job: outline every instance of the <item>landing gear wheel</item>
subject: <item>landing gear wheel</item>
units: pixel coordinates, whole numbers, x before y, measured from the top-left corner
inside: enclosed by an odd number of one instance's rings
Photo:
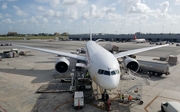
[[[107,90],[105,90],[102,95],[102,99],[103,101],[107,101],[109,98],[109,96],[107,92],[105,91]]]
[[[159,77],[163,75],[162,73],[158,73],[158,75]]]
[[[153,74],[153,72],[150,71],[149,74],[151,77]]]
[[[104,94],[103,92],[102,97],[102,99],[103,101],[107,101],[109,99],[109,95],[108,94]]]
[[[154,72],[153,71],[153,75],[157,77],[158,75],[158,73]]]

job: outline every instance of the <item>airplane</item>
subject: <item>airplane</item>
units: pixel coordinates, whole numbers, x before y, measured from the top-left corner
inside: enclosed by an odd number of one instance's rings
[[[25,46],[13,44],[13,46],[26,48],[34,50],[36,50],[49,53],[64,56],[58,60],[55,64],[55,70],[60,74],[67,73],[65,72],[70,71],[69,66],[70,66],[70,62],[69,61],[66,57],[74,59],[76,59],[78,63],[79,62],[84,64],[89,73],[91,78],[97,85],[103,89],[104,89],[104,93],[103,91],[102,95],[108,95],[106,91],[106,90],[110,90],[115,89],[118,85],[120,81],[120,74],[121,76],[120,66],[117,59],[123,57],[127,57],[123,59],[123,62],[126,67],[136,72],[137,72],[139,68],[139,64],[136,60],[126,56],[154,49],[166,46],[169,44],[150,47],[143,48],[121,52],[117,54],[113,54],[108,51],[97,43],[99,41],[92,41],[92,36],[89,41],[86,43],[86,55],[84,56],[76,54],[67,53],[58,51],[45,49],[27,46]]]
[[[134,41],[137,43],[145,43],[147,41],[144,39],[138,39],[136,38],[136,34],[134,34]]]

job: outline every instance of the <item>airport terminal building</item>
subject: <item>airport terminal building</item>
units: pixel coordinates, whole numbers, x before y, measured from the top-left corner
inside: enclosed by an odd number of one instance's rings
[[[176,42],[180,42],[180,34],[171,34],[173,33],[165,34],[148,34],[136,33],[136,37],[139,38],[143,38],[149,41],[165,41]],[[99,33],[97,34],[93,34],[93,40],[102,39],[103,39],[107,41],[129,41],[133,39],[134,39],[134,34],[105,34]],[[89,40],[90,37],[89,34],[71,34],[73,35],[69,35],[69,39],[76,40]]]

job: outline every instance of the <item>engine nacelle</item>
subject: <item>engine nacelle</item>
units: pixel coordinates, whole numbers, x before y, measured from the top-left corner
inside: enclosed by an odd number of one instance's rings
[[[56,62],[55,67],[55,69],[57,72],[63,74],[61,73],[66,73],[68,71],[70,63],[69,60],[68,60],[64,57],[60,59]]]
[[[123,60],[124,66],[129,69],[135,71],[133,72],[137,72],[139,70],[140,66],[137,60],[134,59],[129,57],[125,57]]]

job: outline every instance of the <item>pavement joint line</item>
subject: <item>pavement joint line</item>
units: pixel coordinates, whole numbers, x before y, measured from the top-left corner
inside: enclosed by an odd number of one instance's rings
[[[180,99],[176,99],[167,97],[161,96],[157,96],[160,97],[173,100],[180,101]]]
[[[154,99],[149,102],[145,107],[146,108],[144,108],[146,112],[148,112],[147,107],[149,107],[149,104],[150,106],[152,102],[156,99],[157,99],[158,95],[155,97],[154,98]]]
[[[148,112],[147,107],[149,107],[152,103],[152,101],[153,103],[155,99],[156,100],[160,94],[164,91],[164,89],[155,97],[154,98],[154,99],[149,102],[144,108],[146,112]],[[155,85],[151,88],[152,89]],[[159,81],[158,83],[160,83]]]

